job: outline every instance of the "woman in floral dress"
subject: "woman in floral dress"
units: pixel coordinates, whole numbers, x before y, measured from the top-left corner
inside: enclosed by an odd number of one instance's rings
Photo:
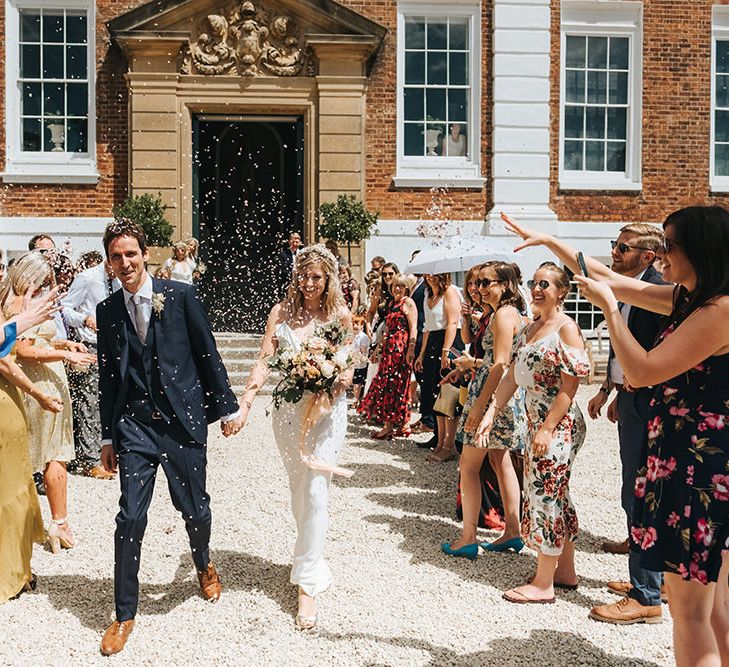
[[[414,357],[414,350],[417,332],[417,308],[409,295],[416,282],[415,276],[399,275],[392,280],[391,289],[393,298],[392,305],[385,319],[385,333],[380,344],[381,348],[380,360],[378,370],[358,410],[362,414],[369,419],[384,423],[384,427],[372,437],[376,439],[391,439],[396,435],[404,435],[410,420],[410,381]]]
[[[636,482],[631,548],[641,554],[641,568],[663,572],[673,621],[674,650],[678,667],[729,664],[729,477],[729,269],[729,211],[717,206],[684,208],[669,215],[664,222],[665,246],[659,253],[664,280],[676,285],[652,285],[616,274],[596,260],[587,257],[588,272],[594,279],[577,277],[582,293],[604,311],[613,348],[628,382],[634,387],[655,386],[645,454]],[[632,337],[619,311],[617,300],[670,316],[658,343],[648,352]],[[572,269],[576,271],[575,250],[551,237],[524,229],[506,217],[507,226],[525,240],[521,247],[544,244]]]
[[[517,425],[523,422],[515,414],[515,402],[513,398],[497,421],[498,435],[494,433],[489,444],[474,438],[474,433],[511,360],[513,344],[525,325],[520,313],[525,305],[519,290],[518,270],[514,265],[502,262],[494,262],[486,265],[479,272],[479,288],[482,304],[494,312],[481,340],[484,356],[469,387],[468,396],[458,428],[463,446],[460,464],[460,471],[464,518],[461,539],[451,544],[443,543],[440,548],[448,555],[476,558],[478,552],[477,531],[479,506],[481,502],[480,470],[485,459],[490,458],[498,478],[500,493],[504,504],[505,526],[503,535],[493,543],[482,543],[488,551],[521,550],[523,544],[520,538],[519,513],[520,492],[518,479],[509,452],[523,447],[523,438]]]
[[[573,400],[581,378],[589,374],[589,362],[580,330],[576,323],[562,312],[562,303],[569,290],[569,278],[563,270],[551,262],[546,262],[539,267],[528,285],[532,293],[532,303],[535,319],[520,336],[509,373],[502,382],[477,431],[477,438],[493,438],[498,416],[519,385],[525,389],[528,434],[525,454],[521,536],[527,545],[538,552],[537,569],[533,581],[503,593],[506,600],[517,603],[554,603],[554,586],[573,589],[578,585],[574,562],[574,543],[578,527],[576,512],[570,498],[569,485],[573,461],[584,441],[586,428],[581,412]]]

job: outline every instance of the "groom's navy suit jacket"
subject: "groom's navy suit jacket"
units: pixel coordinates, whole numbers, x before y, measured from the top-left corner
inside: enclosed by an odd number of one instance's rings
[[[153,304],[145,353],[145,370],[148,386],[160,387],[172,412],[168,418],[177,420],[196,443],[205,444],[208,424],[237,411],[239,407],[213,337],[208,317],[198,298],[194,287],[179,282],[158,280],[149,276],[153,283],[153,293],[165,295],[163,307],[158,314]],[[130,319],[125,305],[123,290],[119,290],[97,306],[100,413],[103,439],[110,439],[117,450],[116,426],[126,407],[129,388],[129,337],[135,329],[126,326]]]

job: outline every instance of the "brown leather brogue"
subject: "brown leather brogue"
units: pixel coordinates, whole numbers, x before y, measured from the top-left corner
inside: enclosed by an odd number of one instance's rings
[[[214,566],[211,562],[205,571],[198,570],[197,574],[202,594],[206,601],[215,602],[220,598],[222,590],[221,580]]]
[[[621,625],[639,623],[646,623],[650,624],[661,623],[663,619],[661,605],[653,606],[649,606],[641,605],[638,601],[626,596],[614,604],[596,606],[590,610],[589,617],[594,620]]]
[[[102,639],[100,648],[103,655],[108,656],[116,654],[122,651],[126,644],[127,640],[133,629],[134,625],[134,618],[126,621],[120,622],[115,620],[107,629]]]

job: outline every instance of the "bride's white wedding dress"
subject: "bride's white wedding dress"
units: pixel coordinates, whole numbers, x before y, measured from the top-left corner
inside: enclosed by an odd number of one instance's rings
[[[306,395],[297,403],[282,402],[280,408],[273,410],[273,431],[289,480],[292,510],[297,526],[297,534],[290,581],[301,588],[309,596],[315,596],[328,588],[332,579],[330,569],[323,555],[326,540],[328,521],[328,501],[331,473],[314,470],[300,458],[300,439],[306,407],[310,395]],[[308,431],[305,442],[305,451],[331,466],[335,466],[343,446],[347,427],[347,408],[346,397],[343,392],[334,402],[332,411],[323,417]],[[290,349],[297,353],[302,345],[288,324],[282,323],[277,326],[275,334],[278,342],[279,350]]]

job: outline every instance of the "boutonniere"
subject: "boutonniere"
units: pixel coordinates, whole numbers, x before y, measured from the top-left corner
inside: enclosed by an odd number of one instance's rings
[[[161,292],[155,292],[152,296],[152,307],[155,313],[160,316],[164,308],[164,305],[166,298],[165,294]]]

